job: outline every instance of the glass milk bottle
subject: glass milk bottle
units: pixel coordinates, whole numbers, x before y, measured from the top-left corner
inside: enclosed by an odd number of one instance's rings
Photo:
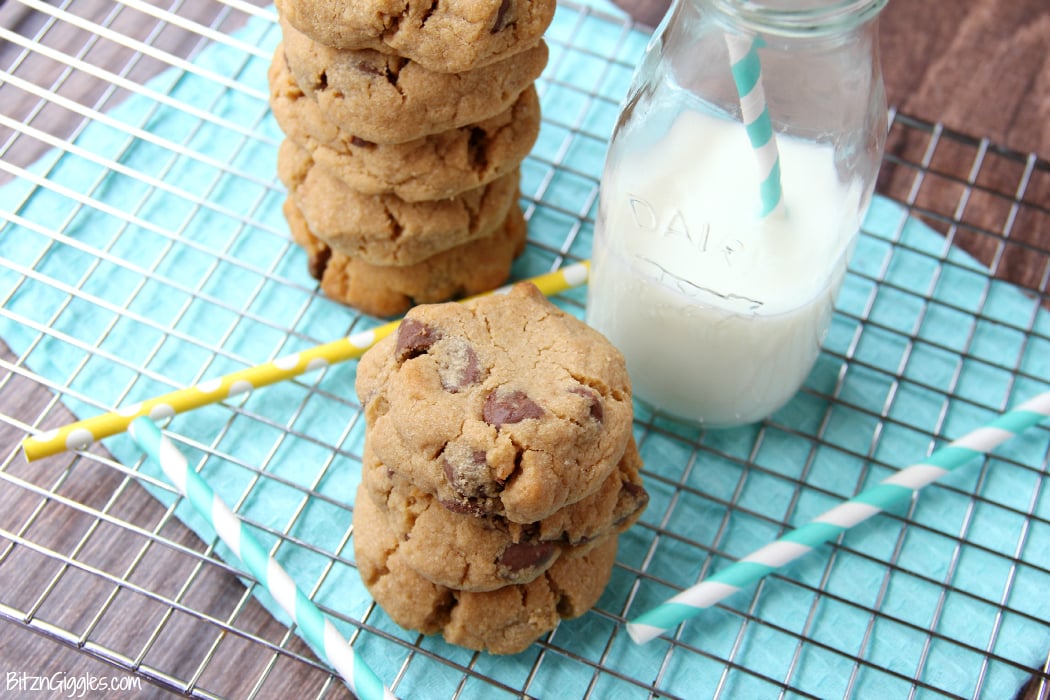
[[[877,16],[886,0],[677,0],[651,41],[628,94],[609,147],[602,179],[587,304],[587,321],[623,350],[637,398],[666,414],[714,428],[757,422],[786,403],[798,391],[816,360],[882,158],[886,128],[886,108],[877,44]]]

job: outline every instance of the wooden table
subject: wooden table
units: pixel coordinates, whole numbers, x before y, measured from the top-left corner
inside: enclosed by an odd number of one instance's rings
[[[914,172],[904,163],[919,160],[928,149],[929,136],[916,141],[891,133],[889,152],[903,161],[885,168],[879,183],[879,191],[923,209],[952,212],[959,208],[958,182],[966,182],[977,153],[989,146],[1050,159],[1050,5],[1043,0],[953,0],[946,2],[892,0],[882,15],[881,49],[890,104],[901,112],[974,137],[974,148],[958,148],[946,153],[933,165],[945,176],[914,193]],[[1050,180],[1045,175],[1032,182],[1029,196],[1043,214],[1015,224],[1009,232],[1017,243],[1004,252],[1002,241],[982,230],[1001,231],[994,223],[974,231],[941,226],[944,231],[995,268],[995,274],[1007,277],[1046,295],[1050,253]],[[0,670],[47,675],[52,673],[109,675],[122,673],[90,656],[39,636],[19,625],[1,624],[0,629]],[[47,408],[51,392],[16,377],[8,380],[2,396],[4,412],[31,421],[46,410],[49,424],[58,425],[71,419],[60,407]],[[96,469],[96,479],[77,484],[71,493],[85,502],[97,503],[121,483],[117,475]],[[263,638],[280,638],[280,629],[254,601],[246,601],[236,623],[256,630]],[[141,491],[124,506],[135,513],[136,522],[159,522],[166,516],[159,505]],[[284,692],[315,692],[327,677],[321,670],[302,667],[299,676],[289,674]],[[11,500],[1,491],[3,522],[20,522],[40,503],[36,497]],[[9,1],[0,10],[27,33],[38,20]],[[174,520],[163,525],[164,536],[200,549],[195,537]],[[999,211],[982,211],[983,201],[978,197],[966,203],[967,215],[977,222],[997,221]],[[1013,186],[1017,176],[1004,167],[1000,183],[994,171],[980,186],[993,189]],[[242,658],[243,668],[234,670],[234,677],[255,678],[266,659]],[[118,540],[101,558],[98,566],[121,566],[121,544]],[[236,597],[233,575],[215,582],[217,595]],[[0,423],[0,444],[11,444],[23,436],[17,429]],[[0,587],[17,585],[9,566],[0,568]],[[0,68],[7,66],[13,48],[0,45]],[[647,0],[623,0],[645,4],[638,14],[652,18]],[[144,697],[154,693],[148,685],[128,697]],[[47,579],[53,571],[29,572],[25,575]],[[10,472],[29,473],[27,465],[8,466]],[[30,161],[38,154],[8,155]],[[143,617],[154,614],[145,606],[139,606]],[[142,580],[143,586],[164,585],[156,581]],[[129,615],[134,619],[136,608],[132,599]],[[5,360],[15,359],[3,347]],[[85,91],[97,90],[99,86],[82,86]]]

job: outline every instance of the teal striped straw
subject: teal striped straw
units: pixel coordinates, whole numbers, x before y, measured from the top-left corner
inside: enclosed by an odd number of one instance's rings
[[[686,590],[627,624],[628,633],[637,644],[647,642],[798,558],[892,505],[908,500],[920,489],[1040,422],[1050,416],[1050,392],[1045,392],[1002,415],[990,423],[936,450],[925,460],[901,470],[854,497]]]
[[[362,661],[357,659],[352,647],[337,630],[329,618],[299,589],[286,571],[267,551],[199,474],[190,467],[186,458],[148,417],[138,417],[129,424],[129,433],[135,441],[162,469],[168,478],[216,531],[222,540],[300,628],[305,639],[341,676],[351,691],[362,700],[396,700],[395,696],[385,687],[377,675]]]
[[[761,216],[766,217],[782,205],[783,199],[779,154],[763,87],[761,65],[757,51],[761,40],[727,33],[725,38],[729,54],[732,74],[740,101],[742,118],[748,138],[756,157],[760,181]]]

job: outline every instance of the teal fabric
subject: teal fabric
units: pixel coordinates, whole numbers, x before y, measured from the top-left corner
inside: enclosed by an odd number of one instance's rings
[[[918,676],[916,696],[1010,696],[1050,645],[1050,498],[1044,485],[1048,430],[1035,429],[927,489],[911,504],[875,518],[684,626],[673,652],[666,639],[634,646],[620,624],[752,551],[1050,385],[1050,316],[1020,289],[988,278],[986,270],[894,203],[879,196],[870,208],[822,355],[799,396],[764,424],[707,434],[638,409],[636,427],[652,501],[641,523],[623,536],[614,575],[596,611],[562,625],[547,641],[516,657],[478,657],[429,637],[422,647],[472,669],[461,697],[510,697],[514,687],[540,697],[648,697],[647,685],[681,697],[802,695],[903,697]],[[65,390],[62,401],[84,418],[380,324],[319,296],[302,251],[290,243],[280,209],[284,194],[275,177],[276,147],[282,137],[266,107],[266,68],[280,32],[270,19],[254,19],[229,44],[213,44],[193,59],[194,71],[174,67],[84,129],[68,147],[49,152],[22,178],[0,189],[0,335],[31,369]],[[353,393],[355,363],[350,362],[176,417],[167,426],[211,486],[247,520],[267,547],[288,530],[276,556],[348,636],[372,604],[353,566],[349,529],[364,431]],[[551,61],[539,84],[545,116],[540,140],[523,166],[523,203],[529,218],[529,247],[513,271],[521,279],[589,255],[598,176],[619,103],[648,36],[625,28],[608,5],[593,12],[565,4],[549,30]],[[363,631],[354,647],[387,683],[399,673],[416,639],[376,609],[367,621],[404,644]],[[396,688],[402,697],[447,697],[458,689],[463,673],[417,653]],[[164,503],[175,498],[126,435],[105,444]],[[180,501],[176,514],[209,542],[215,538],[208,525]],[[560,296],[558,303],[582,318],[583,290]],[[256,597],[287,621],[264,592]],[[1002,659],[985,663],[985,649]]]

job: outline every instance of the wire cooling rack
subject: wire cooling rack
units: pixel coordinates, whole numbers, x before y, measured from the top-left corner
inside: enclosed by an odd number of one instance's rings
[[[402,697],[1009,697],[1031,677],[1030,692],[1046,688],[1050,628],[1050,508],[1047,428],[1038,428],[918,496],[649,645],[632,645],[622,625],[629,618],[1050,385],[1050,163],[893,112],[879,198],[864,229],[821,359],[799,397],[764,424],[707,434],[639,409],[635,427],[652,502],[641,522],[624,535],[612,581],[597,608],[512,658],[475,654],[398,629],[371,603],[355,572],[349,528],[363,426],[352,388],[354,364],[339,365],[172,419],[170,433],[378,672]],[[212,697],[341,697],[349,693],[282,619],[266,596],[124,436],[28,464],[18,444],[24,437],[373,326],[378,322],[326,301],[307,274],[303,253],[287,241],[273,159],[281,135],[267,112],[265,70],[278,36],[272,9],[230,0],[146,2],[4,0],[0,5],[0,429],[0,668],[11,692],[31,692],[9,676],[110,677],[110,689]],[[588,257],[600,166],[618,104],[648,37],[613,14],[564,2],[548,35],[552,61],[538,84],[544,107],[543,134],[523,168],[523,202],[529,221],[529,246],[513,271],[519,279]],[[559,296],[558,304],[580,316],[585,296],[578,290]]]

